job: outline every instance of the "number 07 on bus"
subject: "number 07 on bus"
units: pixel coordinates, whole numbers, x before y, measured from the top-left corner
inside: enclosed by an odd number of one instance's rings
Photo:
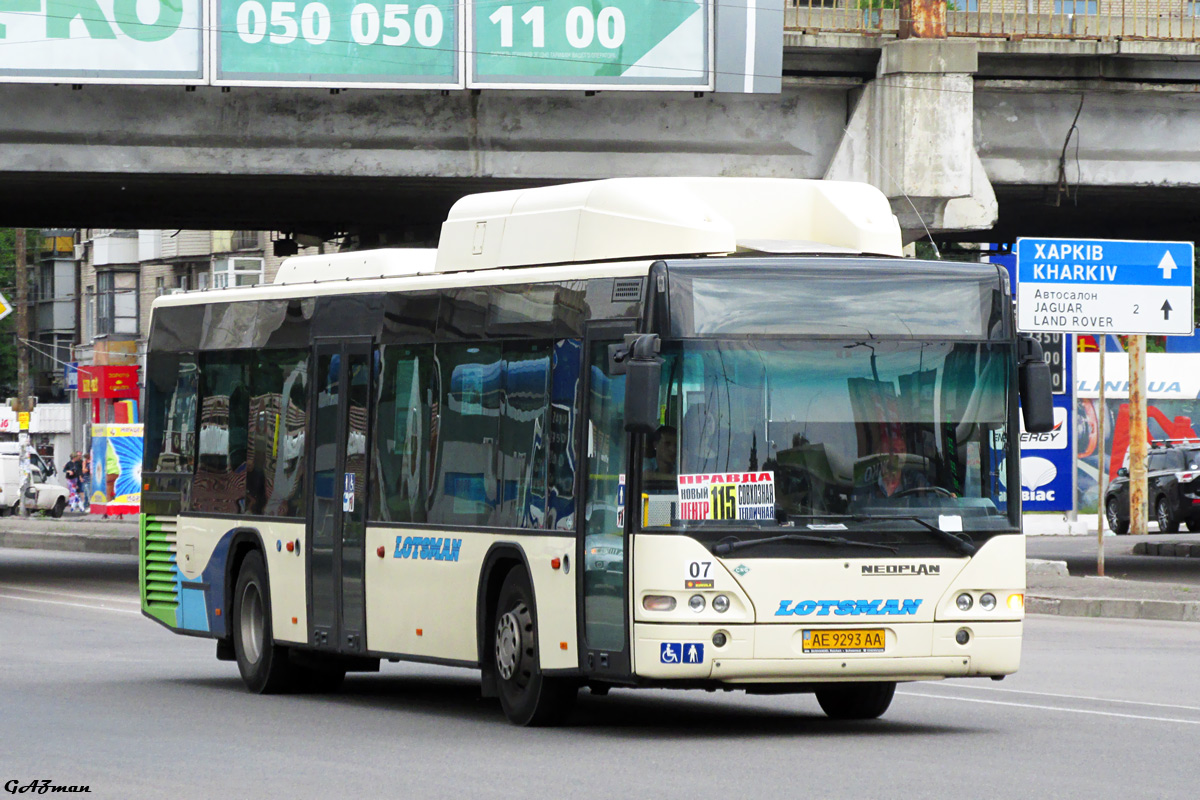
[[[1016,333],[1007,275],[994,265],[904,260],[898,225],[883,195],[867,185],[797,179],[610,179],[464,197],[452,208],[436,251],[396,249],[290,258],[272,284],[168,295],[154,303],[148,356],[141,569],[143,613],[177,633],[215,639],[218,659],[234,661],[251,692],[336,691],[348,672],[378,671],[381,661],[407,660],[471,668],[514,724],[543,726],[564,720],[580,688],[675,687],[811,693],[831,718],[875,718],[888,709],[898,681],[1005,676],[1019,668],[1025,583],[1016,430],[1019,398],[1029,432],[1052,425],[1048,369],[1035,342]]]

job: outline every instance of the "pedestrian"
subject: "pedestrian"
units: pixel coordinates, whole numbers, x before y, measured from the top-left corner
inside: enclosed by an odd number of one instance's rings
[[[80,484],[84,510],[86,512],[90,510],[90,499],[92,474],[91,465],[91,457],[90,453],[85,453],[82,460],[82,466],[80,474]]]
[[[70,459],[63,468],[63,474],[68,484],[69,494],[68,507],[73,511],[83,511],[82,497],[84,488],[81,484],[82,478],[82,460],[81,455],[77,450],[70,454]]]

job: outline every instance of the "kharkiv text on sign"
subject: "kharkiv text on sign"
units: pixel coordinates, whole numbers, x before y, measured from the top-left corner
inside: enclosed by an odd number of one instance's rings
[[[1193,328],[1193,244],[1186,242],[1169,242],[1022,238],[1017,240],[1018,290],[1018,328],[1023,331],[1056,331],[1072,333],[1170,334],[1191,335]]]

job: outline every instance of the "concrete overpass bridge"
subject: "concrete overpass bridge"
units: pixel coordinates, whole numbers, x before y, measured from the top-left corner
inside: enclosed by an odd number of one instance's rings
[[[1151,13],[1147,6],[1137,18],[1053,13],[1014,15],[949,12],[944,39],[900,39],[897,13],[824,8],[815,5],[785,8],[782,91],[778,94],[595,91],[405,90],[0,83],[0,224],[18,226],[261,228],[319,233],[362,231],[368,241],[426,240],[434,236],[449,204],[466,192],[593,178],[638,175],[734,175],[863,179],[884,188],[911,239],[930,231],[944,240],[1006,241],[1020,234],[1192,238],[1200,202],[1200,38],[1192,18]]]

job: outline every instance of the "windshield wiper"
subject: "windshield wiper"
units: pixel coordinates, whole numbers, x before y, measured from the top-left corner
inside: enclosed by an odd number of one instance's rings
[[[729,537],[718,542],[713,548],[713,553],[719,556],[729,554],[737,550],[759,545],[784,541],[790,541],[820,544],[830,546],[840,546],[840,545],[889,550],[894,553],[898,553],[898,549],[893,546],[874,543],[857,541],[838,536],[820,536],[800,534],[784,534],[775,536],[748,540],[739,540],[735,537]]]
[[[934,537],[947,544],[956,551],[964,555],[971,556],[975,554],[977,550],[976,546],[967,538],[950,531],[946,531],[918,516],[908,515],[890,515],[886,516],[868,515],[789,515],[789,519],[799,518],[803,520],[826,521],[843,521],[847,520],[857,522],[888,521],[910,521],[918,523],[932,533]]]

